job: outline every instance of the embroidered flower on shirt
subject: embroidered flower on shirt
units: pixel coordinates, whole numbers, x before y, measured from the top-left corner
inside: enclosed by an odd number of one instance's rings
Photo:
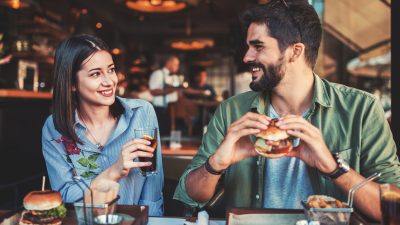
[[[76,174],[84,178],[90,178],[98,174],[95,170],[100,168],[96,163],[97,159],[100,154],[99,153],[95,153],[91,154],[87,157],[85,155],[72,139],[63,136],[60,137],[62,138],[54,140],[59,144],[62,143],[64,146],[68,154],[65,159],[74,166],[76,172],[76,169],[70,157],[70,155],[79,155],[81,156],[77,161],[81,166],[85,168],[84,172],[80,174]]]
[[[73,140],[68,138],[64,136],[61,136],[61,139],[57,139],[56,141],[57,143],[61,143],[65,146],[66,150],[69,155],[74,154],[78,154],[78,156],[81,152],[81,149],[78,148],[75,142],[73,142]]]

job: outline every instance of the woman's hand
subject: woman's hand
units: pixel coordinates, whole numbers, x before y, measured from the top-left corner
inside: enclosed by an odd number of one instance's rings
[[[114,172],[119,179],[125,176],[127,176],[131,168],[147,167],[151,165],[151,162],[140,162],[134,159],[141,157],[146,157],[150,158],[153,157],[154,149],[150,145],[150,141],[143,139],[135,139],[132,141],[130,141],[123,145],[121,153],[119,159],[115,162],[113,166],[114,168]]]

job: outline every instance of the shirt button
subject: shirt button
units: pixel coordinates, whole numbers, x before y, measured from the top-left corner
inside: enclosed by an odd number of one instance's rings
[[[260,196],[258,194],[255,196],[258,201],[260,198]]]

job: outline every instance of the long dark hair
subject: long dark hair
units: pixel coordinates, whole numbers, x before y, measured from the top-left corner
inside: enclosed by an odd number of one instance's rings
[[[83,62],[86,59],[96,52],[102,50],[109,52],[109,48],[104,41],[94,36],[82,34],[84,35],[81,35],[72,36],[62,41],[56,50],[55,56],[53,78],[53,100],[52,104],[53,120],[56,128],[62,135],[67,137],[78,143],[82,143],[76,133],[74,128],[75,118],[74,119],[75,111],[78,106],[78,97],[76,91],[71,90],[77,83],[77,73],[80,69]],[[115,117],[119,116],[123,113],[123,109],[121,105],[118,101],[116,101],[110,108],[111,114]]]
[[[268,3],[263,5],[257,5],[250,8],[243,12],[240,18],[246,30],[250,25],[251,23],[264,24],[266,25],[270,36],[277,39],[280,50],[284,51],[289,45],[300,42],[305,45],[305,57],[306,61],[311,68],[314,68],[316,61],[321,40],[322,31],[320,19],[314,8],[305,0],[272,0]]]

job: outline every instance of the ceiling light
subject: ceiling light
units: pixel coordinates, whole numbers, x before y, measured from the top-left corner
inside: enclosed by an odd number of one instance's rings
[[[24,1],[23,2],[20,0],[0,0],[0,6],[5,6],[16,10],[18,9],[25,8],[29,7],[29,3]]]
[[[131,9],[143,12],[156,13],[162,13],[175,12],[184,9],[186,6],[186,2],[179,0],[130,0],[126,1],[126,6]]]
[[[172,48],[182,50],[200,50],[206,48],[210,48],[214,46],[214,40],[209,38],[185,38],[181,39],[167,40],[167,44]]]

